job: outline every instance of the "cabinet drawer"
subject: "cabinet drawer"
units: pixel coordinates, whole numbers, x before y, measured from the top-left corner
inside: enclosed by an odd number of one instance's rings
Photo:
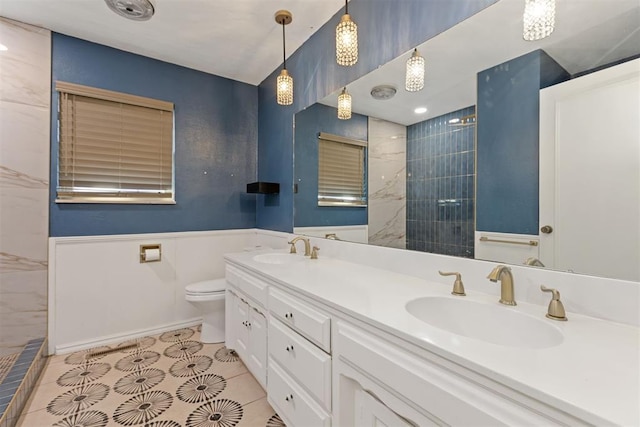
[[[271,288],[269,292],[269,307],[270,311],[288,326],[294,329],[328,353],[331,353],[330,338],[330,317],[313,307],[287,294],[276,289]]]
[[[267,390],[268,400],[271,405],[281,417],[287,426],[294,427],[313,427],[317,426],[326,427],[331,427],[331,416],[325,411],[280,367],[276,361],[270,358],[268,364],[269,378]]]
[[[246,273],[235,267],[228,265],[227,264],[225,276],[227,282],[236,287],[262,306],[266,307],[268,285],[259,279],[247,273]]]
[[[272,358],[279,362],[281,366],[315,398],[330,412],[331,406],[331,357],[325,353],[277,320],[273,318],[269,325],[269,353]]]

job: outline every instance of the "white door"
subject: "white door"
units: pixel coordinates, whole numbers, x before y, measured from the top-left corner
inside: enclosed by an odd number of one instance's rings
[[[540,226],[551,226],[551,233],[540,232],[540,259],[547,267],[579,273],[637,281],[640,279],[640,58],[551,87],[540,91]]]

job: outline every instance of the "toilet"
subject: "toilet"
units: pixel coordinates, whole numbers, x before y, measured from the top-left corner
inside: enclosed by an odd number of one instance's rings
[[[203,320],[201,331],[201,342],[206,343],[220,343],[225,341],[225,301],[226,279],[216,279],[198,282],[190,284],[185,287],[185,299],[195,305],[201,313]]]

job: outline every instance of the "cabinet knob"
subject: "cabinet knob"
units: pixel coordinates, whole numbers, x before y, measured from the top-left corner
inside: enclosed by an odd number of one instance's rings
[[[289,351],[293,351],[294,348],[293,345],[288,346],[286,347],[286,351],[291,352]]]
[[[293,395],[291,394],[285,396],[285,401],[289,402],[293,400]]]

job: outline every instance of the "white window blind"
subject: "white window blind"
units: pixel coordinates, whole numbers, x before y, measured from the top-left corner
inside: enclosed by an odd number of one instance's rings
[[[367,142],[342,137],[321,132],[318,137],[319,164],[318,173],[318,206],[367,206],[365,179],[365,151]]]
[[[57,202],[156,203],[174,203],[173,138],[173,103],[62,82],[56,82],[56,89],[59,93],[59,150]]]

